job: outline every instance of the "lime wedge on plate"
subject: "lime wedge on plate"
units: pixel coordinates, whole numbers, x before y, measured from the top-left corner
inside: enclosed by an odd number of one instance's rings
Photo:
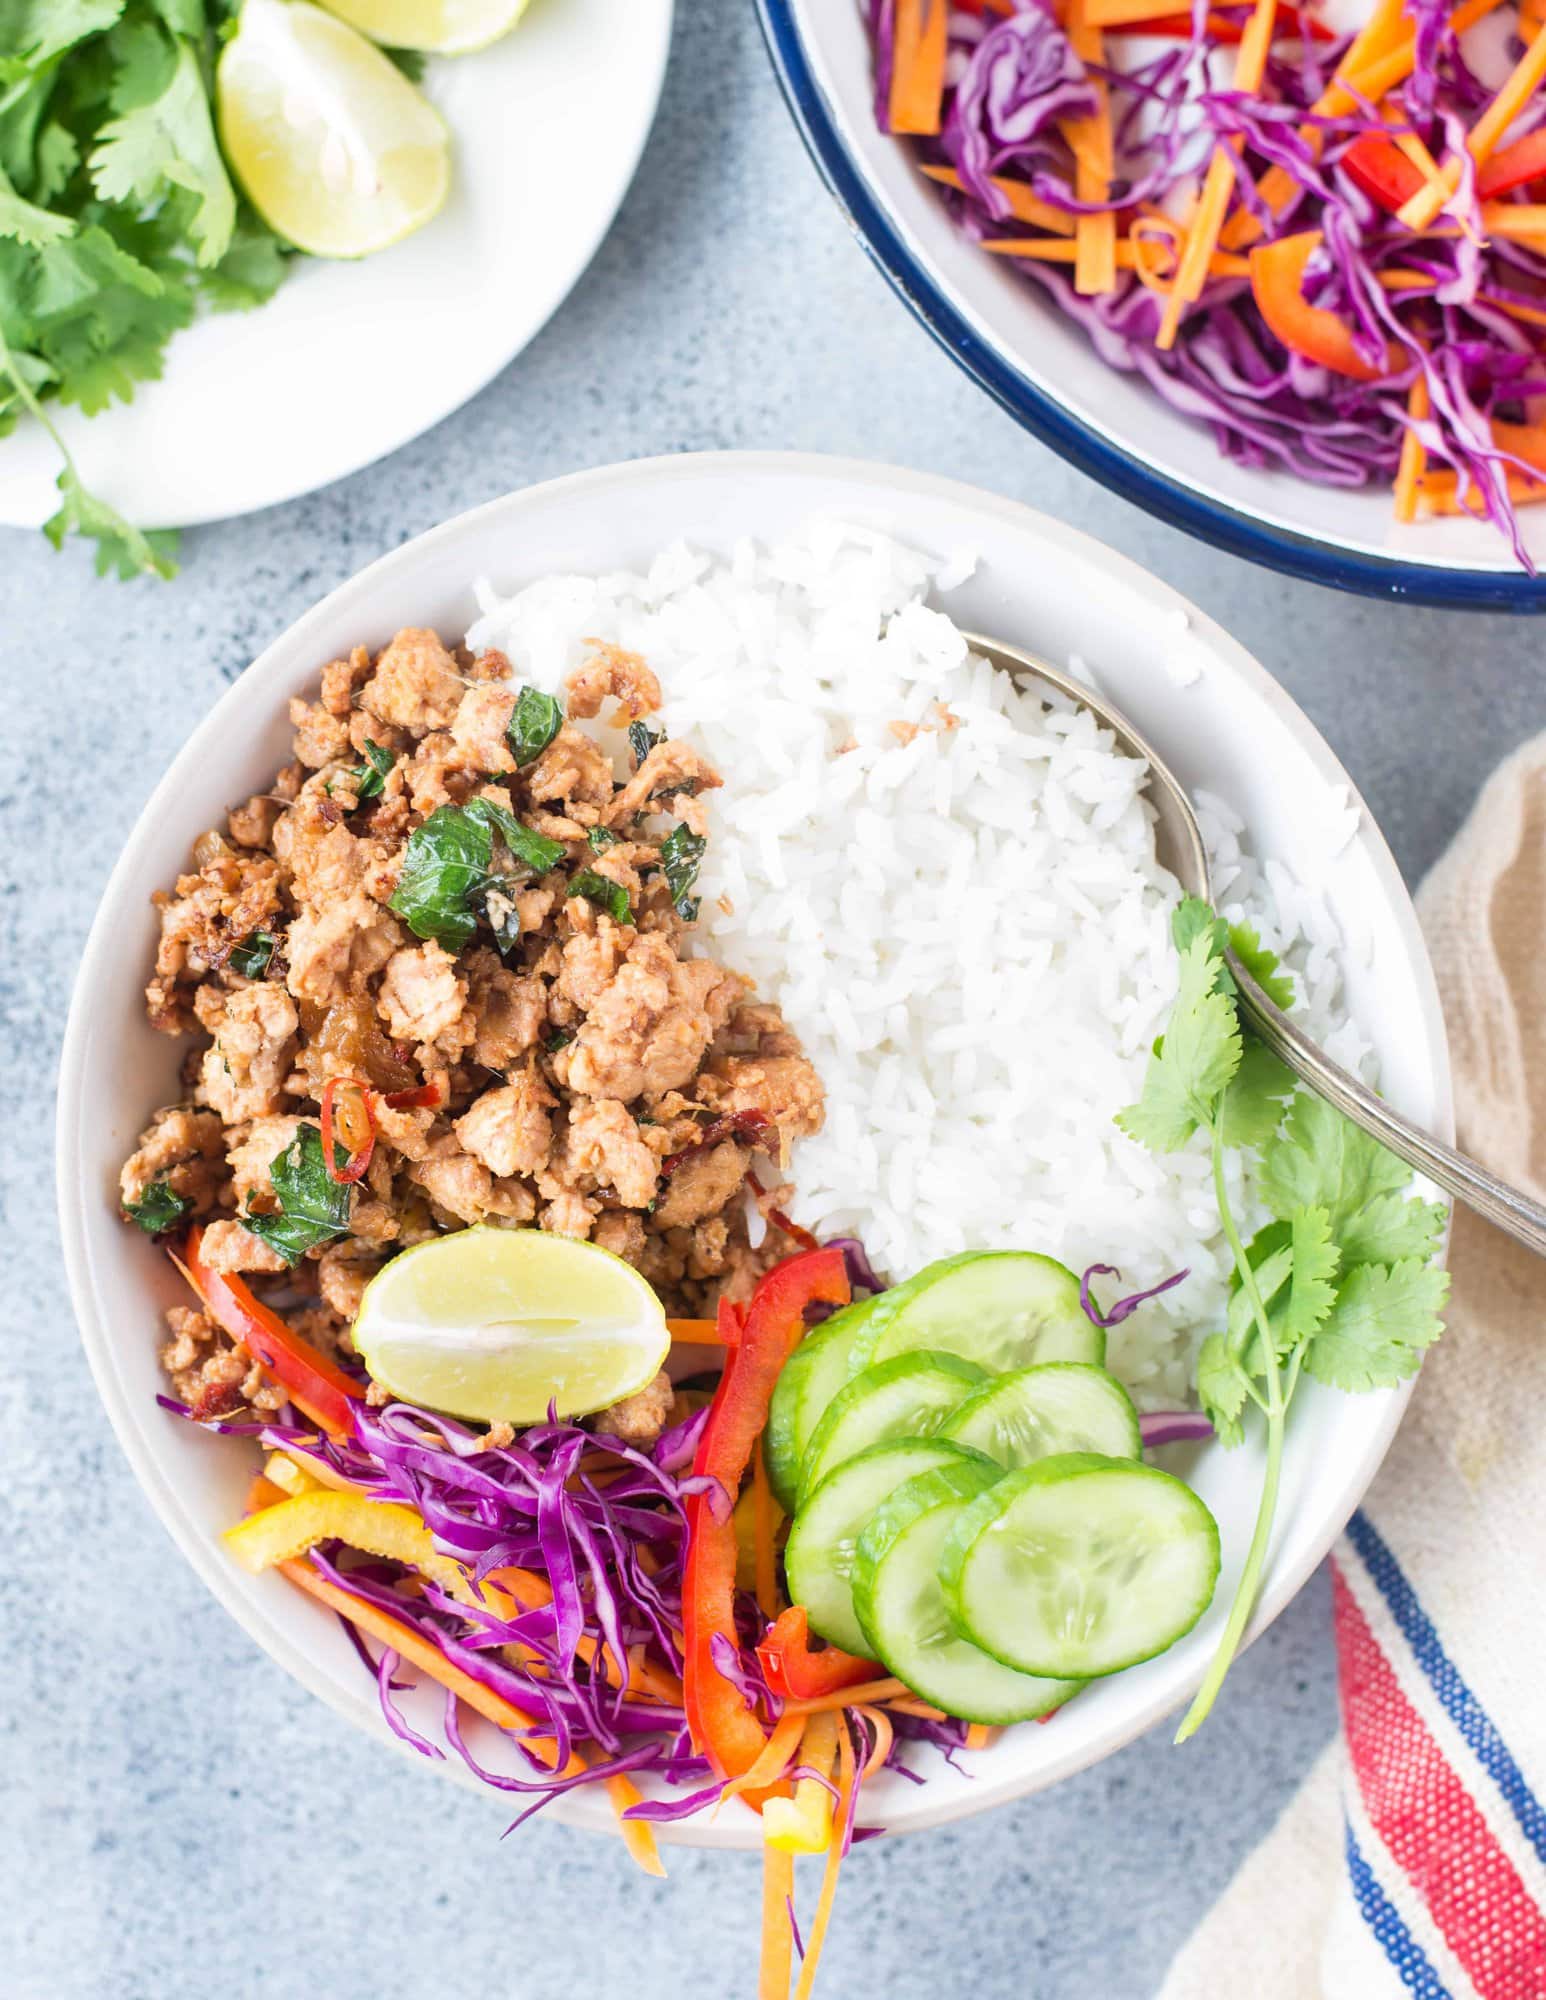
[[[662,1307],[652,1288],[629,1264],[594,1245],[540,1231],[470,1228],[410,1249],[387,1263],[366,1288],[352,1335],[374,1381],[401,1399],[467,1418],[523,1424],[542,1421],[551,1401],[563,1417],[598,1411],[642,1389],[661,1368],[671,1343]]]
[[[222,148],[249,198],[268,226],[303,250],[324,257],[359,258],[397,242],[435,216],[445,200],[451,176],[446,127],[430,104],[379,49],[342,21],[302,0],[244,0],[237,33],[221,54],[217,74],[217,114]]]
[[[530,0],[326,0],[329,10],[382,45],[445,55],[459,55],[482,49],[508,33],[525,13]]]

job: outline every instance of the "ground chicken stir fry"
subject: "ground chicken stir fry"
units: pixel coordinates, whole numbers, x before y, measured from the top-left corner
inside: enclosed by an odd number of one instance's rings
[[[556,702],[522,686],[503,654],[449,651],[432,631],[403,630],[374,659],[364,647],[322,669],[320,699],[291,701],[294,761],[194,845],[191,870],[157,900],[162,926],[147,1011],[158,1030],[201,1038],[184,1060],[185,1101],[159,1111],[121,1172],[124,1213],[153,1234],[201,1224],[204,1265],[242,1277],[325,1352],[343,1352],[365,1283],[390,1255],[462,1225],[532,1226],[594,1241],[636,1265],[675,1313],[705,1313],[720,1294],[741,1298],[787,1244],[776,1227],[752,1249],[745,1196],[756,1155],[763,1207],[776,1205],[791,1143],[822,1124],[822,1084],[779,1014],[732,971],[684,950],[696,908],[690,884],[709,829],[705,798],[722,780],[687,744],[649,727],[662,692],[643,660],[599,644]],[[175,1308],[163,1359],[177,1391],[201,1416],[277,1408],[284,1396],[202,1311]],[[617,1409],[614,1427],[653,1436],[670,1408],[663,1383]],[[338,1185],[336,1160],[356,1165],[372,1133],[368,1164],[356,1185]],[[626,758],[579,725],[629,730]],[[326,1173],[319,1130],[330,1079],[328,1107],[336,1170]]]

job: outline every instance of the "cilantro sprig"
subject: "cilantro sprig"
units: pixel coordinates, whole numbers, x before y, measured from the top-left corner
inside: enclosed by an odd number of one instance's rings
[[[1155,1153],[1174,1152],[1202,1131],[1209,1138],[1216,1203],[1236,1271],[1227,1325],[1203,1342],[1197,1366],[1197,1392],[1224,1445],[1239,1445],[1252,1406],[1265,1422],[1266,1460],[1262,1494],[1246,1563],[1220,1644],[1175,1740],[1194,1734],[1212,1707],[1256,1605],[1276,1510],[1289,1406],[1305,1375],[1350,1394],[1394,1386],[1416,1372],[1423,1351],[1440,1333],[1449,1277],[1431,1262],[1443,1228],[1443,1207],[1410,1198],[1410,1170],[1327,1103],[1298,1089],[1288,1071],[1241,1029],[1236,988],[1223,955],[1229,947],[1276,1002],[1288,1004],[1293,986],[1252,931],[1225,925],[1204,902],[1189,898],[1177,909],[1172,928],[1180,956],[1180,988],[1167,1028],[1151,1055],[1141,1099],[1118,1116],[1121,1127]],[[1231,1150],[1253,1157],[1256,1187],[1273,1219],[1245,1243],[1230,1200],[1225,1163]]]

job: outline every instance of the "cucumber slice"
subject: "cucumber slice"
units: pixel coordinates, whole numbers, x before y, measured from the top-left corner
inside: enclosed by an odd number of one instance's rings
[[[919,1350],[878,1365],[852,1377],[829,1404],[813,1432],[801,1470],[801,1495],[807,1495],[841,1464],[875,1444],[909,1438],[926,1438],[938,1432],[965,1398],[986,1379],[981,1368],[952,1354]]]
[[[918,1695],[964,1720],[995,1724],[1026,1720],[1048,1713],[1076,1692],[1082,1683],[1033,1677],[1006,1667],[956,1632],[938,1581],[938,1563],[945,1542],[965,1505],[1004,1477],[994,1466],[969,1462],[944,1466],[908,1479],[872,1514],[857,1543],[852,1580],[855,1612],[873,1653]]]
[[[848,1353],[851,1374],[904,1352],[920,1348],[953,1352],[995,1374],[1036,1363],[1071,1361],[1098,1365],[1104,1361],[1105,1333],[1093,1324],[1080,1305],[1078,1277],[1055,1260],[1029,1252],[965,1254],[931,1266],[905,1286],[881,1295]]]
[[[1138,1459],[1143,1455],[1138,1415],[1124,1387],[1102,1367],[1059,1361],[1018,1370],[991,1380],[967,1397],[948,1417],[937,1434],[979,1450],[1008,1470],[1057,1454],[1090,1453],[1116,1459]]]
[[[845,1307],[811,1332],[786,1362],[773,1392],[764,1439],[765,1460],[772,1490],[787,1514],[795,1512],[800,1488],[800,1469],[813,1432],[828,1404],[848,1378],[848,1349],[883,1294]]]
[[[1032,1675],[1085,1679],[1108,1675],[1161,1653],[1194,1626],[1211,1601],[1220,1567],[1219,1531],[1210,1511],[1186,1484],[1155,1467],[1086,1454],[1067,1454],[1044,1459],[1010,1473],[963,1508],[945,1543],[939,1571],[945,1602],[959,1630],[1000,1661]]]
[[[845,1650],[864,1655],[868,1643],[854,1613],[850,1581],[855,1545],[872,1512],[906,1479],[946,1464],[979,1462],[979,1456],[963,1447],[930,1439],[876,1445],[840,1467],[815,1489],[796,1515],[784,1555],[791,1602],[805,1607],[810,1628]]]

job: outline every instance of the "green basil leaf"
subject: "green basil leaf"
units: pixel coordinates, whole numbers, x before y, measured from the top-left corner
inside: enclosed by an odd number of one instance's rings
[[[491,815],[452,805],[438,807],[410,836],[399,882],[387,906],[404,920],[417,937],[434,940],[453,953],[465,947],[476,933],[477,919],[469,905],[488,880],[492,852]]]
[[[367,762],[355,770],[357,800],[362,803],[381,794],[383,790],[385,777],[392,769],[396,760],[395,753],[380,747],[367,737],[364,748]]]
[[[516,764],[522,767],[534,761],[555,737],[563,721],[563,710],[556,698],[530,686],[523,686],[517,695],[506,733]]]
[[[516,819],[510,812],[491,799],[480,797],[470,801],[463,810],[498,831],[515,857],[535,873],[545,873],[565,857],[566,850],[563,843],[541,836]]]
[[[619,844],[620,836],[609,829],[598,825],[590,828],[587,834],[587,843],[592,852],[599,854],[614,845]]]
[[[263,930],[254,930],[246,935],[231,951],[228,962],[232,970],[247,978],[257,980],[266,975],[277,944],[276,936]]]
[[[289,1145],[270,1164],[270,1180],[280,1204],[279,1214],[245,1214],[240,1217],[245,1227],[293,1266],[310,1250],[348,1233],[351,1188],[334,1180],[326,1169],[320,1132],[312,1125],[302,1125]],[[348,1150],[334,1143],[334,1165],[341,1170],[349,1163]]]
[[[148,1235],[155,1236],[166,1232],[189,1207],[188,1201],[173,1190],[168,1179],[161,1175],[148,1184],[139,1199],[124,1206],[123,1215]]]
[[[567,1046],[575,1040],[575,1031],[566,1029],[555,1029],[546,1037],[544,1045],[547,1052],[555,1053]]]
[[[569,897],[582,896],[607,911],[618,924],[632,923],[632,912],[628,892],[621,886],[589,868],[578,872],[569,882],[567,893]]]
[[[636,767],[644,762],[650,751],[665,739],[665,731],[652,729],[642,721],[635,721],[629,725],[627,735],[635,760]]]
[[[674,906],[684,922],[693,922],[699,913],[700,901],[689,893],[694,885],[707,844],[705,837],[695,834],[684,822],[678,822],[661,845],[660,854]]]

